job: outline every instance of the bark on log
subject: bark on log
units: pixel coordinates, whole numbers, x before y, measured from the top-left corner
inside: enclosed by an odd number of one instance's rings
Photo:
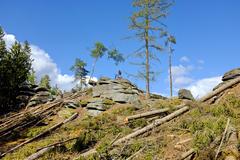
[[[25,160],[34,160],[42,156],[47,152],[54,148],[56,146],[50,146],[52,147],[47,147],[42,149],[35,153],[26,158]]]
[[[138,114],[126,117],[125,119],[125,123],[128,123],[129,121],[141,118],[154,116],[157,115],[168,112],[172,109],[170,108],[165,108],[161,109],[150,111],[143,113]],[[173,109],[179,109],[183,107],[184,107],[184,105],[180,105],[178,106],[177,106]]]
[[[166,122],[171,120],[176,117],[184,113],[189,110],[189,107],[187,106],[184,107],[168,115],[167,116],[160,119],[156,120],[152,123],[144,127],[143,128],[136,131],[120,139],[113,143],[113,145],[116,145],[130,139],[138,136],[150,130],[151,130],[156,127]]]
[[[4,156],[8,153],[12,152],[17,149],[25,145],[26,144],[31,142],[39,138],[52,131],[58,128],[64,124],[76,118],[77,118],[78,114],[79,113],[76,113],[72,115],[72,116],[65,120],[51,127],[47,130],[30,139],[18,145],[4,153],[0,155],[0,158]]]
[[[203,97],[198,101],[203,102],[204,102],[210,99],[216,95],[220,93],[229,88],[238,83],[240,83],[240,77],[239,77],[235,79],[234,79],[223,85],[214,91],[210,92],[210,93]]]
[[[37,148],[37,152],[31,155],[24,160],[34,160],[44,155],[44,154],[57,146],[59,146],[59,145],[70,141],[79,138],[77,137],[69,139],[63,141],[52,144],[49,145],[38,149]]]

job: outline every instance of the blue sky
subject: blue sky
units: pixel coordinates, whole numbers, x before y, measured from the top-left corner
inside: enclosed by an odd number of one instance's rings
[[[43,54],[36,54],[35,66],[41,68],[39,75],[50,72],[52,67],[52,71],[57,73],[52,75],[52,79],[59,74],[63,76],[58,81],[52,80],[54,82],[59,83],[66,76],[64,80],[66,84],[73,74],[69,69],[74,62],[75,58],[79,57],[87,62],[89,70],[93,62],[89,55],[90,49],[96,41],[100,41],[109,47],[116,47],[125,55],[130,54],[140,46],[139,42],[135,40],[125,40],[126,37],[134,33],[128,29],[129,22],[129,18],[134,9],[131,5],[132,0],[90,0],[86,1],[80,0],[34,0],[2,0],[0,8],[0,24],[4,29],[6,33],[10,35],[10,41],[15,38],[19,41],[27,40],[34,46],[33,50]],[[239,67],[240,49],[239,41],[240,33],[240,13],[239,8],[240,4],[240,0],[176,0],[175,4],[170,10],[170,14],[164,22],[168,25],[169,31],[177,38],[177,42],[173,59],[173,67],[175,79],[175,91],[179,88],[185,87],[191,89],[196,96],[203,94],[219,81],[219,77],[225,72],[233,68]],[[164,94],[169,95],[167,75],[168,71],[167,66],[167,53],[160,53],[159,56],[161,63],[152,67],[160,72],[156,82],[151,83],[151,91]],[[137,68],[132,66],[127,62],[118,66],[114,66],[114,63],[103,57],[97,64],[95,77],[105,76],[114,77],[115,72],[120,69],[125,72],[132,73],[136,72]],[[144,88],[144,81],[132,79],[140,88]],[[45,55],[45,62],[49,61],[50,64],[40,64],[41,55]]]

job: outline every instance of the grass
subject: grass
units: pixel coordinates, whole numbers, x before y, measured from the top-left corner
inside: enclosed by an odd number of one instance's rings
[[[201,105],[201,106],[190,111],[190,112],[187,117],[181,120],[179,124],[179,128],[186,129],[191,132],[191,133],[193,137],[193,147],[197,149],[197,150],[201,150],[208,146],[209,146],[210,143],[214,141],[217,136],[221,136],[225,128],[226,124],[227,118],[231,118],[231,124],[237,127],[239,127],[239,122],[240,118],[239,116],[240,100],[239,98],[234,96],[235,95],[229,95],[223,99],[220,103],[212,105]]]
[[[148,133],[148,137],[140,136],[131,140],[126,143],[113,148],[110,145],[113,139],[120,133],[120,138],[132,132],[136,128],[147,126],[147,119],[139,119],[124,125],[124,118],[127,116],[150,110],[169,107],[172,108],[181,103],[181,100],[176,99],[168,100],[159,100],[155,101],[152,107],[147,106],[139,110],[137,110],[132,104],[114,104],[110,99],[103,102],[108,105],[113,105],[109,110],[101,114],[96,117],[92,117],[85,114],[83,109],[82,113],[79,118],[65,125],[53,132],[47,137],[38,140],[26,145],[13,153],[7,155],[3,158],[7,160],[16,159],[23,159],[35,152],[36,152],[36,149],[59,141],[75,137],[79,139],[67,143],[62,147],[54,150],[44,155],[41,159],[45,160],[50,159],[71,159],[78,156],[80,152],[89,147],[96,147],[98,154],[90,156],[86,159],[92,160],[109,159],[110,157],[116,159],[125,159],[133,154],[146,145],[146,148],[135,159],[141,160],[160,159],[164,158],[165,153],[167,149],[172,148],[175,142],[166,139],[167,135],[173,134],[177,135],[183,135],[187,132],[193,139],[188,147],[194,147],[198,152],[205,151],[203,155],[207,156],[207,148],[217,137],[221,136],[225,128],[227,118],[231,118],[231,123],[236,129],[240,129],[240,102],[239,98],[233,95],[230,95],[217,104],[213,105],[203,105],[199,104],[199,107],[194,108],[185,115],[163,125],[157,129]],[[59,121],[59,117],[65,118],[70,115],[64,113],[69,111],[64,109],[50,121],[48,126],[36,127],[30,128],[24,135],[28,138],[32,137]],[[179,131],[174,131],[168,128],[172,127],[177,127],[183,129]],[[84,104],[84,99],[80,101]],[[161,135],[161,138],[155,138]]]

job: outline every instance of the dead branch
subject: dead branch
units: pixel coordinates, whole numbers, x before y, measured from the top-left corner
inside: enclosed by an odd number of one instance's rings
[[[219,153],[225,138],[227,133],[230,121],[230,119],[228,118],[225,129],[223,133],[223,135],[219,146],[215,156],[215,160],[217,159]]]
[[[58,128],[64,124],[69,122],[70,121],[74,119],[78,116],[78,113],[73,114],[72,116],[65,120],[51,127],[45,131],[30,139],[18,145],[13,148],[12,148],[4,153],[0,155],[0,157],[2,157],[6,155],[8,153],[12,152],[17,149],[25,145],[26,144],[31,142],[41,137],[54,130]]]
[[[126,117],[125,120],[126,124],[127,123],[132,120],[135,120],[141,118],[150,117],[158,115],[163,113],[167,113],[167,112],[171,111],[171,108],[162,108],[164,109],[153,110],[155,111],[150,111],[143,113],[138,114]],[[180,105],[174,108],[175,109],[179,109],[183,107],[184,107],[184,105]]]

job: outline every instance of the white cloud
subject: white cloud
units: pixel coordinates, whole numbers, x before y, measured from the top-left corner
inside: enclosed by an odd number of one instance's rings
[[[189,83],[193,82],[193,79],[189,77],[185,76],[182,76],[174,78],[174,84],[178,85],[176,86],[181,86],[191,84]]]
[[[47,74],[50,77],[52,86],[56,85],[60,88],[64,90],[69,90],[75,86],[76,84],[76,82],[74,82],[74,76],[72,75],[62,74],[58,68],[56,63],[52,60],[48,53],[37,46],[33,45],[31,45],[31,54],[32,52],[31,58],[33,59],[32,66],[36,73],[37,80],[39,81],[41,77]]]
[[[190,62],[190,59],[186,56],[184,56],[180,58],[180,62]]]
[[[57,85],[60,89],[68,91],[74,87],[78,82],[74,81],[74,77],[73,75],[63,74],[60,71],[60,70],[57,65],[51,58],[49,54],[45,51],[37,46],[32,44],[30,45],[31,49],[31,58],[33,59],[32,66],[36,73],[37,82],[38,81],[40,81],[41,77],[47,74],[50,77],[51,81],[51,85],[53,86]],[[5,36],[2,38],[5,40],[7,48],[10,48],[14,43],[16,41],[16,37],[12,34],[6,34],[5,32]],[[97,78],[94,77],[93,80],[97,81]],[[86,78],[89,79],[89,76]]]
[[[6,32],[3,38],[4,42],[5,41],[7,49],[8,48],[9,48],[15,43],[16,39],[15,35],[11,34],[8,34]]]
[[[190,84],[193,80],[192,78],[188,76],[190,72],[194,69],[193,67],[189,65],[190,66],[177,65],[179,66],[173,66],[172,69],[173,82],[177,87],[181,87],[181,86]]]
[[[199,98],[203,96],[212,90],[213,88],[214,87],[221,82],[221,76],[212,77],[200,79],[193,79],[190,74],[193,70],[199,70],[199,68],[194,67],[190,65],[186,66],[182,65],[177,65],[179,66],[174,66],[172,67],[173,79],[174,93],[178,92],[179,89],[184,88],[189,89],[192,93],[195,98]]]
[[[215,86],[221,82],[221,76],[216,76],[218,77],[213,77],[201,79],[196,81],[187,87],[186,88],[190,90],[192,93],[194,97],[199,98],[203,96],[207,93],[211,91]]]

